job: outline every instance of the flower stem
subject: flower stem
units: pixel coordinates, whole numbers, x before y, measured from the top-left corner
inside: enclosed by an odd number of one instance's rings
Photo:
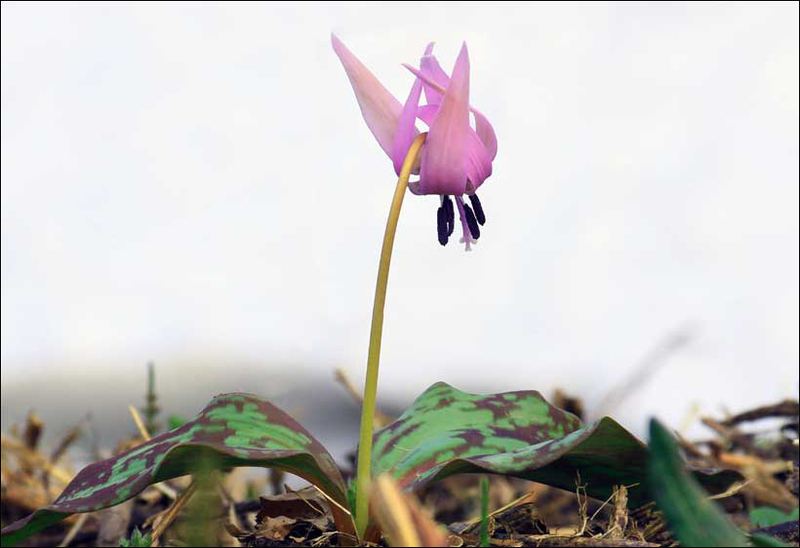
[[[413,142],[405,158],[394,194],[385,231],[380,260],[374,302],[369,345],[367,369],[362,411],[358,459],[356,493],[356,526],[359,536],[363,538],[368,522],[368,511],[373,430],[384,310],[392,251],[399,216],[412,168],[426,137],[427,133],[421,133]]]

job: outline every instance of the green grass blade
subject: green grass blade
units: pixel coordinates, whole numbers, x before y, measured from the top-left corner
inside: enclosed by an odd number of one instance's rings
[[[489,546],[488,518],[489,486],[488,478],[484,476],[481,481],[481,517],[480,532],[481,546],[485,548]]]
[[[750,546],[747,536],[733,525],[722,513],[688,472],[678,450],[672,435],[654,418],[650,423],[650,485],[659,508],[663,512],[672,533],[682,546],[707,547],[717,546],[738,547]]]

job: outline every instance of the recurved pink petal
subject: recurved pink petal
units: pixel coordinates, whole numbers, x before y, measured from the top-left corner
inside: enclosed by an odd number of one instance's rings
[[[422,80],[416,79],[413,85],[399,118],[398,124],[394,138],[391,155],[396,173],[399,175],[404,161],[410,147],[413,141],[419,133],[415,125],[420,97],[422,89]]]
[[[465,192],[467,173],[467,152],[469,133],[469,59],[465,43],[457,58],[450,83],[444,95],[442,102],[430,129],[422,155],[420,178],[420,187],[424,194],[446,194],[461,195]]]
[[[429,56],[432,60],[427,60],[427,70],[419,70],[407,64],[402,65],[423,81],[426,97],[430,104],[425,107],[421,107],[420,111],[425,108],[431,105],[435,106],[439,104],[439,99],[444,94],[446,89],[449,84],[449,79],[433,56]],[[471,106],[469,110],[475,115],[476,127],[476,132],[485,146],[492,161],[496,157],[498,146],[496,136],[492,126],[488,120],[481,112]],[[433,65],[434,61],[438,71]]]
[[[467,175],[469,182],[467,186],[468,193],[472,193],[492,174],[492,163],[486,148],[483,143],[475,132],[470,129],[469,134],[467,156],[468,161],[467,166]]]
[[[477,134],[487,150],[489,156],[490,162],[494,160],[497,154],[498,146],[496,135],[491,124],[485,116],[475,108],[470,108],[475,118]]]
[[[392,158],[395,133],[402,110],[401,104],[377,79],[369,70],[333,33],[331,39],[333,48],[343,65],[354,91],[364,119],[375,138],[386,153]]]

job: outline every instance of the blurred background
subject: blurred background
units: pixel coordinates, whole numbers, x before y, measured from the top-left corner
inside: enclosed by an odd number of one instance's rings
[[[332,376],[340,366],[359,388],[363,382],[377,261],[395,176],[390,164],[363,122],[348,80],[329,43],[333,30],[402,102],[413,79],[400,63],[416,63],[429,40],[448,72],[462,41],[467,40],[472,65],[471,102],[493,121],[500,151],[480,195],[488,218],[479,243],[469,254],[454,241],[444,249],[436,242],[436,197],[408,197],[401,217],[388,293],[378,402],[390,411],[402,408],[437,379],[474,392],[538,389],[549,397],[557,387],[583,400],[591,417],[607,412],[638,434],[651,414],[684,429],[700,412],[734,411],[798,394],[798,3],[302,3],[47,4],[2,2],[2,428],[37,410],[54,437],[89,413],[102,444],[111,444],[133,427],[126,405],[143,405],[147,362],[155,361],[160,404],[165,412],[192,415],[217,392],[248,391],[275,399],[340,454],[356,440],[358,408]]]

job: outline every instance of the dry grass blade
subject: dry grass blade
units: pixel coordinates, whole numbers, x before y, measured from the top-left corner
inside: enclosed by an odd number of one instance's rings
[[[289,485],[284,485],[285,493],[294,495],[302,501],[311,512],[319,516],[326,514],[323,510],[316,505],[307,497],[302,493],[302,490],[295,490],[288,486]],[[323,493],[317,486],[311,486],[314,488],[314,492],[319,493]]]
[[[729,488],[726,491],[713,495],[708,496],[709,500],[715,500],[724,499],[732,496],[740,492],[744,488],[754,480],[746,480],[742,482],[736,482]]]
[[[77,534],[83,527],[89,516],[89,514],[80,514],[75,522],[68,532],[59,546],[64,547],[69,546]]]
[[[346,514],[351,515],[350,509],[346,508],[337,502],[324,492],[315,485],[310,485],[323,496],[328,503],[334,506]]]
[[[395,480],[388,475],[382,475],[375,480],[372,492],[371,509],[378,521],[391,546],[406,546],[410,547],[429,546],[447,546],[447,536],[432,519],[422,509],[417,501],[401,491]]]
[[[532,491],[523,495],[500,508],[488,514],[488,518],[492,518],[505,512],[513,508],[533,501],[536,495]],[[481,517],[477,517],[465,522],[465,525],[470,526],[477,524],[481,521]]]
[[[151,436],[146,427],[137,409],[133,405],[129,405],[128,407],[135,424],[143,440],[146,442],[150,440]],[[166,484],[155,484],[151,486],[172,500],[177,499],[177,492]]]
[[[190,500],[197,488],[196,483],[194,481],[174,502],[170,507],[155,520],[153,530],[151,534],[152,542],[151,546],[158,546],[158,540],[163,533],[168,528]]]
[[[136,409],[133,405],[129,405],[129,410],[142,438],[146,441],[150,441],[151,437],[142,420],[141,417]]]
[[[342,368],[337,368],[334,373],[337,381],[340,383],[353,400],[361,406],[363,403],[363,395],[353,384]],[[392,419],[377,409],[376,408],[373,422],[376,429],[382,428],[392,422]]]
[[[373,509],[384,532],[388,538],[390,545],[396,546],[420,547],[422,542],[415,528],[408,508],[399,489],[387,476],[381,476],[376,481],[373,489]]]

